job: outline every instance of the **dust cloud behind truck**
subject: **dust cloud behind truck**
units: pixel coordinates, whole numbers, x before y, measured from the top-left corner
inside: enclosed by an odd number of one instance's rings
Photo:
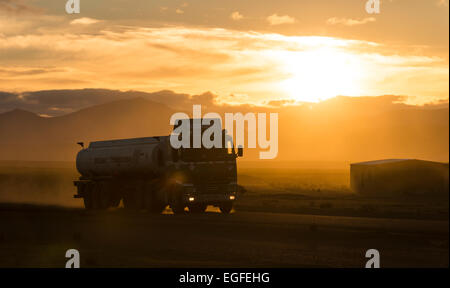
[[[242,155],[242,149],[227,148],[225,144],[226,139],[230,139],[225,130],[221,130],[222,148],[184,148],[174,149],[170,143],[170,136],[163,136],[101,141],[91,142],[88,147],[78,152],[76,160],[76,166],[81,176],[73,183],[77,188],[76,198],[83,198],[86,209],[106,209],[112,207],[118,207],[121,201],[126,209],[140,210],[144,209],[154,213],[161,213],[168,204],[176,214],[185,213],[186,206],[191,213],[200,213],[206,210],[207,205],[213,205],[219,207],[222,213],[229,213],[232,209],[238,188],[237,181],[236,158]],[[202,132],[209,127],[201,126]],[[191,128],[191,138],[193,133]]]

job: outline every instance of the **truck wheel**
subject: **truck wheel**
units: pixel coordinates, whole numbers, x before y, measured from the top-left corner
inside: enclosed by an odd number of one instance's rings
[[[92,209],[97,209],[95,210],[101,209],[101,195],[100,186],[99,184],[95,184],[91,186],[91,195]]]
[[[135,198],[133,194],[134,191],[127,191],[124,195],[123,200],[124,208],[128,210],[135,210],[137,207],[136,202],[134,198]]]
[[[114,207],[115,208],[119,206],[120,204],[121,199],[122,199],[120,195],[119,196],[117,192],[115,192],[112,197],[110,204],[110,207]]]
[[[103,210],[107,209],[109,206],[109,196],[104,188],[106,186],[100,183],[96,183],[91,186],[90,193],[91,197],[90,198],[92,209]]]
[[[185,205],[181,203],[178,202],[180,201],[176,201],[179,203],[172,204],[171,207],[174,214],[185,214]]]
[[[160,214],[165,210],[166,206],[166,205],[159,203],[157,203],[153,205],[149,210],[149,212],[156,214]]]
[[[145,205],[145,209],[149,211],[150,213],[159,214],[164,210],[166,205],[164,205],[158,198],[157,200],[157,195],[155,195],[154,191],[146,191],[145,195],[144,196]]]
[[[97,189],[98,197],[98,208],[101,209],[108,209],[110,206],[111,201],[110,198],[110,191],[107,190],[107,186],[103,184],[98,184],[98,191]]]
[[[170,205],[174,214],[185,214],[185,210],[184,210],[186,206],[184,202],[182,201],[181,197],[177,197],[177,200],[176,198],[175,203],[173,203]]]
[[[92,190],[92,189],[91,185],[86,184],[83,188],[83,198],[85,209],[90,210],[94,209],[93,208]]]
[[[233,203],[231,202],[224,202],[226,203],[222,203],[219,207],[220,211],[224,214],[229,214],[231,211],[233,207]]]
[[[206,204],[202,204],[196,203],[198,204],[193,204],[189,206],[189,212],[192,213],[196,213],[196,214],[200,213],[204,213],[207,207],[207,205]]]
[[[118,186],[114,184],[116,183],[106,182],[102,184],[102,193],[101,191],[102,197],[102,202],[105,209],[110,208],[114,208],[119,206],[121,199],[122,198],[117,187]]]
[[[83,197],[85,209],[90,210],[92,209],[92,202],[90,198],[91,198],[90,195],[86,195]]]
[[[144,207],[144,202],[142,190],[132,190],[126,192],[123,198],[124,202],[124,208],[131,210],[139,210]]]
[[[172,187],[172,201],[170,204],[171,207],[175,215],[176,214],[184,214],[185,212],[186,203],[183,200],[182,193],[182,189],[177,185],[176,185]]]

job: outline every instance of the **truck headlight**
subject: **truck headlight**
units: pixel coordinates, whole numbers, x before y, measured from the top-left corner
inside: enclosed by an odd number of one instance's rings
[[[229,198],[231,200],[235,200],[235,195],[230,195]]]
[[[195,198],[194,197],[190,197],[188,198],[189,202],[191,202],[195,201]]]

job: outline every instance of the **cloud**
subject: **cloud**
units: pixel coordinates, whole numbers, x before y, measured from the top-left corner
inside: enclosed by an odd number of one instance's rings
[[[85,17],[81,18],[78,18],[70,22],[70,24],[75,25],[79,24],[84,25],[89,25],[94,24],[99,22],[101,21],[96,19]]]
[[[180,15],[185,13],[185,11],[183,9],[189,6],[189,3],[185,2],[181,4],[175,11],[175,13]]]
[[[4,92],[0,91],[0,107],[16,101],[18,97],[18,95],[14,93]]]
[[[448,0],[438,0],[437,2],[437,6],[440,7],[448,7],[449,5],[449,4]]]
[[[0,68],[0,76],[5,77],[15,77],[26,76],[42,74],[57,72],[63,72],[63,70],[62,69],[48,68],[16,68],[4,69]]]
[[[240,12],[236,11],[235,11],[230,14],[230,18],[235,21],[237,21],[243,19],[244,17]]]
[[[268,24],[272,25],[291,24],[296,22],[296,19],[292,17],[287,15],[282,16],[276,15],[278,14],[274,14],[272,15],[267,17],[266,20],[270,23]]]
[[[448,62],[438,57],[424,56],[424,52],[397,45],[393,47],[371,42],[329,37],[307,36],[289,36],[272,33],[248,32],[215,28],[203,28],[182,26],[146,28],[141,27],[108,25],[104,22],[94,25],[69,25],[67,21],[60,24],[41,26],[35,30],[27,30],[18,35],[0,34],[0,91],[23,91],[57,89],[103,88],[123,90],[155,91],[168,90],[196,95],[209,90],[215,95],[220,95],[220,101],[227,100],[227,95],[234,94],[233,102],[255,104],[282,98],[290,98],[305,101],[309,95],[321,94],[324,89],[328,92],[347,96],[392,94],[405,95],[414,95],[417,103],[424,103],[448,98]],[[328,85],[318,85],[320,78]],[[42,113],[51,115],[51,111]]]
[[[280,100],[273,100],[269,101],[266,103],[268,106],[272,106],[279,107],[293,105],[298,104],[295,100],[291,99],[282,99]]]
[[[376,18],[372,17],[368,17],[360,20],[356,19],[345,18],[341,18],[333,17],[334,18],[330,18],[327,20],[327,24],[331,25],[335,25],[340,24],[346,26],[352,26],[361,25],[376,21]]]
[[[114,101],[138,98],[142,98],[164,104],[170,107],[181,111],[195,104],[200,104],[205,108],[210,107],[216,104],[217,95],[209,92],[194,95],[179,93],[167,90],[150,93],[139,91],[126,91],[103,89],[72,89],[68,90],[46,90],[18,93],[4,92],[0,91],[0,114],[15,109],[27,110],[42,115],[46,115],[51,117],[58,116],[77,111],[81,109]]]
[[[8,14],[13,14],[36,13],[41,11],[41,10],[37,8],[27,4],[24,0],[0,0],[0,13],[2,12]]]

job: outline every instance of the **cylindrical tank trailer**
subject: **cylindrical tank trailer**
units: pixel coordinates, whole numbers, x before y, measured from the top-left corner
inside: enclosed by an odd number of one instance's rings
[[[165,137],[154,137],[131,139],[115,140],[91,142],[88,148],[82,150],[77,154],[76,165],[78,172],[85,177],[116,176],[121,176],[158,174],[163,166],[164,154],[167,150],[167,136]]]

